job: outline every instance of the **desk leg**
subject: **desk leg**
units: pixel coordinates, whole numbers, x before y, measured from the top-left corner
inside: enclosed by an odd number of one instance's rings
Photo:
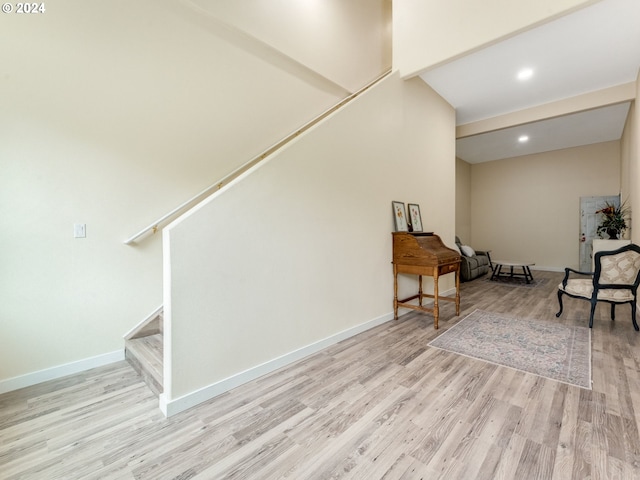
[[[434,277],[433,275],[434,281],[434,305],[433,309],[434,321],[434,330],[439,328],[438,322],[439,318],[439,306],[438,297],[439,293],[438,288],[438,270],[439,269],[435,268]]]
[[[393,269],[394,277],[394,319],[397,320],[398,318],[398,292],[397,271],[397,267],[394,263]]]
[[[460,316],[460,271],[459,269],[455,271],[455,286],[456,290],[455,297],[456,312],[456,316]]]

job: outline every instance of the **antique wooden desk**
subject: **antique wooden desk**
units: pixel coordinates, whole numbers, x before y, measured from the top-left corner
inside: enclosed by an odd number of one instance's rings
[[[456,251],[445,246],[438,235],[431,233],[423,233],[393,232],[393,259],[394,285],[394,318],[398,319],[398,307],[408,308],[434,314],[434,328],[438,330],[439,308],[439,300],[456,302],[456,315],[459,315],[460,303],[460,254]],[[397,277],[398,273],[418,275],[418,294],[398,301],[398,286]],[[447,297],[439,297],[438,282],[439,276],[454,272],[456,289],[455,298]],[[431,276],[434,280],[434,295],[423,293],[422,276]],[[433,308],[423,306],[423,297],[434,298]],[[418,298],[418,305],[407,303]]]

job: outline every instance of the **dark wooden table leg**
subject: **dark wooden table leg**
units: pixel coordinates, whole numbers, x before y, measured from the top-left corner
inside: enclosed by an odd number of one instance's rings
[[[455,271],[456,298],[455,296],[456,313],[456,317],[460,315],[460,269],[459,269]]]
[[[498,264],[495,264],[492,271],[492,275],[490,280],[493,280],[499,277],[501,268],[502,266]]]
[[[397,320],[398,318],[398,292],[397,271],[397,267],[394,263],[393,270],[394,268],[394,319]]]
[[[532,280],[533,282],[533,277],[529,266],[524,266],[523,269],[525,276],[526,282],[527,284],[531,283]]]
[[[439,329],[438,321],[439,323],[439,306],[438,297],[439,293],[438,288],[438,270],[436,267],[434,275],[434,304],[433,308],[434,322],[434,329]]]

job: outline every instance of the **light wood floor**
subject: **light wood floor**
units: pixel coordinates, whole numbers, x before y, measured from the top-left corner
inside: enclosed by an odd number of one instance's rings
[[[616,322],[609,321],[607,306],[599,307],[592,334],[593,354],[593,390],[586,390],[427,347],[428,341],[477,308],[523,317],[553,319],[557,308],[555,288],[562,274],[533,271],[535,277],[550,279],[545,287],[526,289],[489,284],[481,279],[462,285],[462,315],[456,318],[448,302],[441,310],[440,331],[433,331],[431,316],[414,312],[345,341],[311,357],[166,420],[157,408],[157,399],[128,364],[123,362],[0,396],[0,478],[57,479],[220,479],[465,479],[640,479],[640,442],[637,424],[640,418],[640,335],[632,329],[628,306],[619,307]],[[587,325],[587,302],[568,299],[560,323]]]

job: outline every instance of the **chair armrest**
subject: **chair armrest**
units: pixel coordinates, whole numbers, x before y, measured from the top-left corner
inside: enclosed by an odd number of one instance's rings
[[[488,256],[488,252],[486,251],[475,250],[476,254],[477,255],[481,255]]]
[[[580,271],[570,268],[565,268],[565,276],[562,282],[563,287],[566,287],[568,279],[569,279],[570,272],[572,272],[579,275],[588,276],[592,276],[595,274],[592,272],[584,272]]]

